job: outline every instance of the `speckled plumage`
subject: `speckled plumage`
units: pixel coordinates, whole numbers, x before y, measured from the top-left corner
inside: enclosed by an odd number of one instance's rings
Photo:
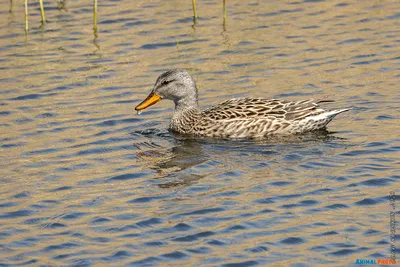
[[[318,104],[324,102],[334,102],[327,100],[314,102],[313,100],[295,101],[280,100],[276,99],[252,98],[238,98],[227,100],[208,109],[201,111],[198,104],[197,97],[197,88],[195,82],[187,71],[178,69],[165,72],[158,79],[151,94],[155,94],[161,98],[172,99],[175,103],[175,111],[170,124],[170,130],[182,134],[220,138],[261,138],[273,135],[282,135],[299,134],[310,131],[322,129],[338,114],[351,109],[346,109],[327,111],[320,108]],[[136,107],[137,111],[143,109],[155,103],[142,106],[147,100],[147,99]]]

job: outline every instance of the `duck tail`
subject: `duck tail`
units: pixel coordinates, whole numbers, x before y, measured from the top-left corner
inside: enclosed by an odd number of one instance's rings
[[[326,118],[324,125],[324,127],[330,122],[332,121],[334,117],[339,114],[344,112],[352,110],[352,108],[346,108],[344,109],[334,110],[328,111],[324,113],[323,113],[319,116],[322,116]]]
[[[326,103],[331,103],[336,102],[334,100],[324,99],[320,99],[314,103],[317,103],[315,104]]]
[[[314,126],[312,130],[324,128],[328,123],[332,121],[335,116],[341,113],[351,110],[353,108],[345,108],[347,109],[343,109],[326,111],[317,115],[308,117],[307,118],[306,120],[313,120],[314,124]]]
[[[341,113],[346,112],[352,110],[352,108],[346,108],[344,109],[334,110],[328,111],[325,113],[324,114],[326,117],[331,118],[333,119],[335,116]]]

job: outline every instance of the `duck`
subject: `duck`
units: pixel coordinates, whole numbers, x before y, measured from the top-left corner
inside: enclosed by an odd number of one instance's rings
[[[134,108],[138,113],[164,99],[172,100],[176,106],[170,122],[169,130],[177,134],[216,138],[264,138],[277,135],[292,135],[301,134],[312,131],[323,130],[336,115],[351,110],[351,108],[332,110],[325,110],[319,107],[319,103],[335,102],[331,100],[325,100],[315,101],[311,99],[307,100],[293,101],[274,99],[245,97],[229,99],[207,109],[201,111],[198,101],[198,90],[195,81],[188,71],[183,69],[173,69],[165,72],[160,75],[149,95],[139,104]]]

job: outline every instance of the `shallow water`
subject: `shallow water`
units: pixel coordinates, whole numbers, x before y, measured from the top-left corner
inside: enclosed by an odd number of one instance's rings
[[[400,3],[395,1],[228,1],[226,26],[222,26],[222,1],[198,1],[199,22],[193,26],[191,1],[124,1],[100,1],[97,38],[92,34],[92,1],[68,1],[60,11],[56,7],[56,1],[45,2],[48,24],[40,30],[39,4],[33,1],[30,5],[30,32],[24,35],[23,3],[15,2],[11,14],[8,0],[0,3],[0,174],[0,266],[67,266],[312,266],[316,265],[351,266],[359,259],[390,259],[389,192],[394,190],[399,196],[400,114]],[[234,96],[259,96],[298,100],[308,98],[329,98],[337,102],[324,104],[326,108],[354,107],[352,111],[339,115],[328,127],[329,132],[310,134],[300,137],[259,141],[195,139],[172,135],[167,130],[173,104],[164,100],[138,116],[133,108],[146,96],[160,73],[167,68],[189,68],[198,83],[201,105],[206,107]]]

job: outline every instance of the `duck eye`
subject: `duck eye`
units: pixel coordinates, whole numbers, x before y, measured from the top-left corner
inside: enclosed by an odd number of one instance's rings
[[[164,86],[172,82],[174,80],[166,80],[162,82],[161,85]]]

